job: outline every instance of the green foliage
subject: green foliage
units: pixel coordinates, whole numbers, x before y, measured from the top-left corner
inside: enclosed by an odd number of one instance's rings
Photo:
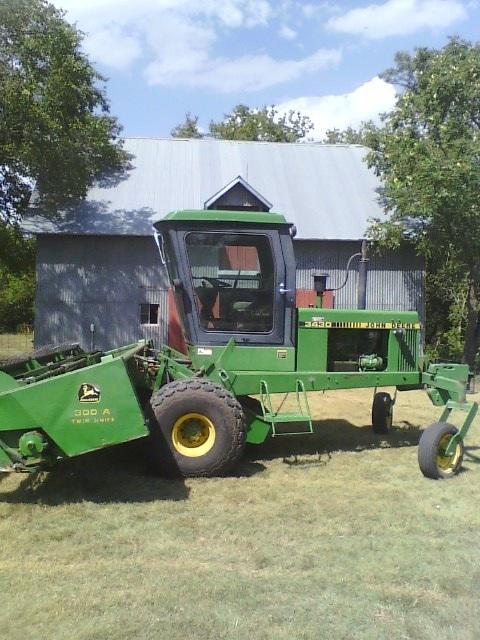
[[[120,170],[125,166],[126,157],[118,137],[120,128],[116,120],[109,115],[109,106],[104,92],[97,84],[104,80],[93,68],[81,50],[82,33],[64,20],[63,13],[44,0],[0,0],[0,221],[18,220],[28,203],[33,183],[41,204],[53,210],[58,204],[70,198],[81,198],[95,179],[107,171]]]
[[[231,113],[225,115],[223,121],[216,123],[212,121],[209,126],[209,131],[211,136],[218,139],[278,142],[296,142],[303,139],[314,126],[308,117],[292,110],[285,114],[280,115],[277,109],[273,106],[256,109],[241,104],[234,107]]]
[[[467,300],[468,284],[466,274],[456,260],[452,260],[449,255],[444,255],[441,263],[430,263],[428,272],[426,276],[426,302],[428,322],[426,328],[426,341],[429,347],[429,355],[438,360],[448,360],[457,361],[462,358],[465,315]]]
[[[0,285],[2,289],[0,296],[0,331],[16,331],[22,326],[26,325],[30,326],[33,324],[34,312],[34,303],[35,281],[34,272],[19,274],[0,274]]]
[[[16,226],[0,225],[0,331],[14,331],[22,324],[32,324],[33,318],[33,304],[35,284],[34,268],[35,260],[35,244],[33,240],[25,238]]]
[[[103,80],[81,51],[82,33],[64,20],[63,13],[45,0],[0,0],[0,330],[15,330],[19,324],[32,323],[34,287],[34,241],[22,238],[17,225],[28,205],[34,187],[37,202],[45,212],[53,215],[57,206],[71,199],[84,197],[88,187],[105,173],[120,172],[127,166],[127,158],[119,138],[120,128],[115,118],[109,115],[109,105],[103,90],[99,85]]]
[[[459,339],[464,341],[463,358],[472,365],[478,345],[477,329],[480,294],[480,141],[479,137],[480,115],[480,46],[453,38],[442,50],[419,49],[413,56],[403,53],[396,56],[396,66],[383,74],[384,79],[403,87],[394,110],[384,118],[383,127],[371,136],[369,162],[384,182],[383,202],[388,213],[388,220],[374,220],[371,229],[372,236],[387,246],[396,246],[405,239],[414,244],[418,252],[425,257],[432,287],[437,286],[441,277],[446,277],[451,293],[444,296],[443,314],[453,319],[461,315],[460,330],[455,321],[447,338],[454,352]]]
[[[211,121],[209,127],[209,136],[217,139],[280,142],[296,142],[304,139],[314,125],[308,117],[292,110],[285,114],[280,115],[275,106],[256,109],[241,104],[234,107],[231,113],[225,114],[224,119],[220,122]],[[198,128],[198,116],[192,116],[189,111],[185,117],[185,121],[174,127],[171,132],[172,137],[181,138],[204,138],[205,136]]]
[[[357,130],[349,126],[344,131],[336,128],[327,130],[321,143],[330,144],[357,144],[365,146],[370,146],[372,137],[376,134],[377,128],[372,121],[363,122]]]
[[[185,116],[185,121],[182,123],[175,126],[171,131],[171,136],[175,138],[193,138],[200,139],[204,137],[204,135],[199,129],[198,124],[199,116],[192,116],[190,112],[187,112]]]

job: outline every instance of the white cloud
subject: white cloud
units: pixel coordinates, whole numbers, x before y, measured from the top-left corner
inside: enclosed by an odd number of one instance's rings
[[[185,64],[185,58],[166,59],[150,64],[146,71],[147,79],[151,84],[184,85],[207,88],[221,92],[250,91],[261,90],[276,85],[294,80],[304,74],[308,74],[339,63],[341,56],[340,52],[336,50],[321,49],[312,55],[299,60],[277,60],[267,55],[258,55],[242,56],[236,59],[218,58],[209,59],[193,58],[188,58],[188,64]]]
[[[309,4],[304,4],[301,9],[304,15],[309,18],[313,16],[317,9],[315,5]]]
[[[340,16],[331,18],[327,23],[327,27],[334,31],[350,34],[358,34],[370,39],[380,39],[391,36],[411,34],[422,29],[429,29],[444,28],[459,20],[465,19],[467,15],[466,9],[459,0],[389,0],[381,4],[371,4],[362,8],[353,9]]]
[[[307,18],[311,18],[316,14],[320,12],[337,12],[337,4],[331,2],[327,0],[321,2],[317,0],[315,3],[298,3],[298,7],[301,11]]]
[[[58,0],[55,5],[67,11],[70,18],[81,21],[86,20],[92,23],[98,20],[122,23],[134,21],[137,17],[145,15],[158,16],[168,11],[187,16],[202,16],[208,18],[215,19],[228,26],[237,26],[241,25],[252,26],[265,23],[272,11],[268,0],[138,0],[134,2],[130,0]]]
[[[215,54],[215,48],[225,30],[248,29],[267,24],[273,13],[272,4],[266,0],[157,0],[59,0],[69,19],[78,21],[79,27],[87,33],[85,48],[94,61],[118,69],[126,69],[141,57],[146,61],[143,72],[148,82],[153,85],[199,87],[223,92],[236,91],[255,91],[293,80],[304,74],[313,73],[319,69],[338,64],[341,54],[338,50],[320,49],[313,54],[298,60],[280,60],[265,54],[251,54],[232,58]],[[286,39],[293,39],[297,32],[285,25],[279,33]]]
[[[124,70],[141,58],[144,66],[142,72],[148,83],[154,85],[200,87],[220,92],[255,91],[294,80],[304,74],[313,73],[328,66],[338,64],[341,54],[339,50],[321,49],[298,60],[274,58],[265,53],[244,55],[234,58],[216,53],[215,48],[230,31],[236,29],[248,29],[268,24],[269,20],[279,18],[279,7],[271,0],[129,0],[59,0],[61,7],[67,11],[67,18],[78,21],[79,27],[87,33],[85,49],[97,63]],[[285,39],[293,39],[297,33],[285,24],[280,33]]]
[[[279,31],[279,35],[283,38],[287,40],[292,40],[296,38],[297,36],[297,32],[293,29],[287,25],[283,25],[280,29]]]
[[[395,87],[376,77],[347,94],[304,97],[298,98],[278,105],[279,112],[287,112],[292,109],[310,117],[314,124],[314,129],[310,135],[318,140],[323,138],[327,130],[336,128],[342,130],[350,126],[355,128],[363,121],[371,120],[378,122],[380,113],[390,111],[395,103]]]
[[[152,61],[146,66],[144,74],[150,84],[164,84],[169,85],[178,84],[177,75],[185,78],[190,74],[194,74],[208,62],[210,49],[216,38],[214,28],[201,25],[168,12],[154,19],[145,19],[142,25],[142,29]]]
[[[100,62],[115,69],[122,70],[129,68],[134,61],[142,55],[142,48],[137,38],[128,34],[118,26],[112,25],[94,31],[87,39],[85,43],[85,49],[90,58],[95,62]]]

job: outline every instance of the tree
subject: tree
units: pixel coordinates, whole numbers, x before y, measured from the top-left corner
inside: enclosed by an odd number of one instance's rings
[[[33,316],[34,274],[34,241],[23,237],[19,229],[19,222],[29,203],[33,188],[44,213],[54,215],[56,207],[70,199],[82,198],[95,179],[108,172],[121,172],[127,165],[128,160],[119,138],[120,128],[116,120],[109,115],[109,105],[103,90],[98,84],[104,80],[93,68],[81,50],[82,34],[64,20],[63,13],[44,0],[0,0],[0,330],[15,330],[21,323],[31,323]]]
[[[8,225],[2,224],[0,228],[0,331],[15,331],[21,324],[30,324],[33,317],[33,304],[35,284],[35,277],[34,273],[35,257],[34,241],[23,236],[17,225]]]
[[[255,109],[241,104],[234,107],[231,113],[224,115],[224,119],[220,122],[211,121],[209,127],[209,136],[217,139],[232,140],[266,141],[271,142],[296,142],[304,139],[314,125],[308,117],[292,110],[280,115],[278,110],[274,106]],[[206,136],[198,128],[198,116],[193,116],[188,111],[184,121],[173,128],[171,132],[172,137],[191,138],[202,138]]]
[[[231,113],[225,115],[223,121],[216,123],[212,121],[209,126],[209,131],[211,136],[218,139],[278,142],[296,142],[303,139],[314,126],[309,117],[292,110],[285,114],[280,115],[278,110],[273,106],[256,109],[241,104],[234,107]]]
[[[371,142],[371,138],[376,132],[376,127],[372,121],[363,122],[357,130],[349,126],[344,131],[336,128],[327,130],[321,143],[328,144],[357,144],[365,146],[370,146]]]
[[[473,366],[479,344],[480,268],[480,46],[454,38],[441,50],[421,48],[411,56],[405,53],[398,54],[395,59],[396,66],[382,74],[383,79],[402,87],[394,110],[383,119],[383,126],[372,141],[369,163],[384,182],[383,200],[389,219],[373,221],[372,232],[374,237],[389,246],[397,246],[402,239],[412,242],[419,253],[425,256],[430,279],[437,286],[442,285],[440,297],[444,297],[443,316],[455,321],[454,333],[464,341],[463,360]]]
[[[175,138],[193,138],[200,139],[204,137],[204,135],[199,129],[198,124],[199,116],[192,116],[190,112],[187,112],[185,116],[185,121],[182,123],[175,126],[171,131],[171,136]]]
[[[119,138],[120,128],[115,118],[109,115],[109,105],[103,90],[99,85],[104,79],[97,73],[81,50],[82,33],[64,20],[63,13],[44,0],[0,0],[0,221],[5,222],[16,222],[27,207],[34,184],[39,202],[48,210],[54,210],[56,206],[71,198],[82,198],[93,181],[107,171],[123,170],[127,160]]]

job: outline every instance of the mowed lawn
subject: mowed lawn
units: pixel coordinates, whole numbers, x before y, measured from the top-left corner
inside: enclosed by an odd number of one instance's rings
[[[311,396],[316,419],[316,436],[277,439],[251,449],[233,477],[182,482],[162,480],[145,469],[138,444],[79,458],[42,477],[3,476],[0,481],[1,590],[0,636],[9,640],[42,639],[280,640],[357,639],[479,640],[480,636],[480,428],[476,420],[469,436],[464,472],[450,481],[428,481],[418,472],[416,447],[421,429],[440,415],[423,392],[399,393],[393,432],[386,440],[372,434],[368,426],[372,391],[336,392]]]
[[[0,333],[0,361],[15,357],[31,352],[33,349],[33,333],[27,332],[22,333],[15,333],[11,334],[5,333]]]

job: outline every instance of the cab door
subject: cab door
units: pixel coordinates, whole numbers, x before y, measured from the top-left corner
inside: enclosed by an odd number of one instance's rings
[[[285,261],[278,229],[235,230],[203,229],[184,231],[177,237],[183,246],[182,284],[185,288],[188,299],[185,309],[186,321],[189,326],[193,344],[226,344],[232,336],[238,344],[260,345],[265,344],[285,345],[285,331],[286,305],[291,291],[287,291]]]

